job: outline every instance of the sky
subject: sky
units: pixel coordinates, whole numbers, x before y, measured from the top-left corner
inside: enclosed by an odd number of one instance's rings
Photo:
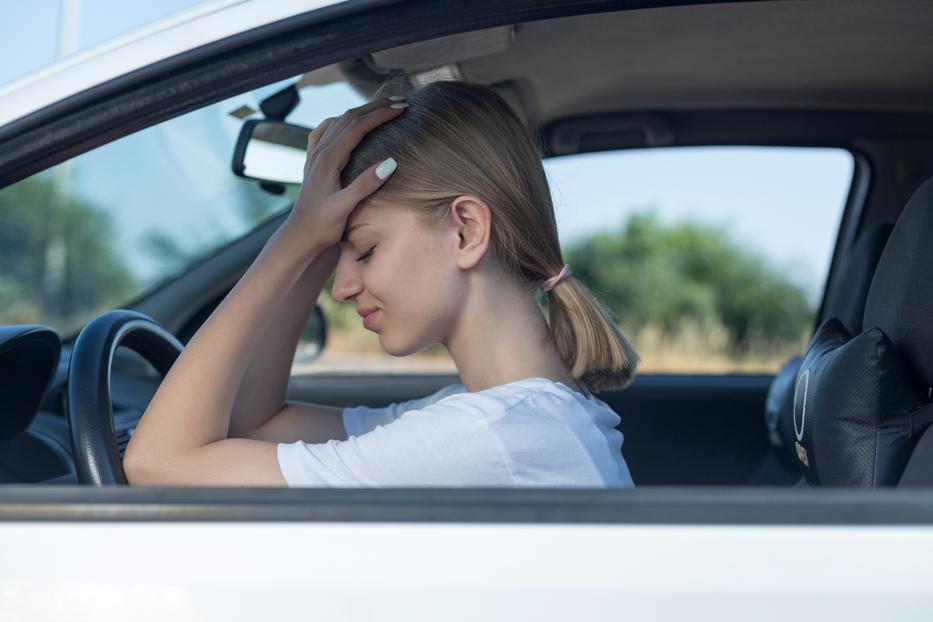
[[[4,60],[0,65],[0,85],[9,82],[52,63],[58,58],[60,25],[64,0],[8,0],[3,3],[4,18],[0,24],[0,52]],[[86,49],[159,19],[199,4],[202,0],[76,0],[78,19],[78,50]]]
[[[739,243],[765,255],[817,299],[827,269],[852,168],[851,158],[845,151],[829,150],[731,148],[726,147],[619,152],[557,158],[545,162],[554,198],[561,240],[565,243],[594,231],[612,227],[634,211],[655,209],[663,221],[697,220],[728,229]],[[0,85],[54,62],[58,54],[60,22],[64,0],[5,2],[5,18],[0,25]],[[76,3],[78,19],[77,50],[84,49],[171,14],[202,3],[198,0],[160,0],[156,2],[128,2],[124,0],[67,0]],[[206,164],[212,150],[225,150],[237,128],[229,118],[213,131],[191,127],[185,155]],[[319,106],[291,119],[310,126],[361,101],[356,94],[325,87],[314,94]],[[147,204],[141,197],[139,209],[121,211],[127,228],[143,230],[155,211],[165,219],[174,205],[184,204],[163,198],[160,204]],[[179,131],[188,121],[179,121],[146,146],[152,161],[171,168],[172,162],[158,148],[172,134],[180,141]],[[145,171],[114,158],[102,175],[139,177],[136,183],[143,187]],[[229,183],[229,168],[214,167],[216,189]],[[89,175],[75,183],[100,189],[108,180]],[[200,179],[205,205],[215,204],[216,192]],[[226,215],[204,212],[204,219],[222,223]],[[114,205],[126,197],[111,196]],[[256,101],[244,94],[244,101]]]

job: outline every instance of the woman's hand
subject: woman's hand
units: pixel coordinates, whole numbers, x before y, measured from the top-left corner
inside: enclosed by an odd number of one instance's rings
[[[373,101],[347,111],[338,118],[328,118],[315,128],[309,136],[303,182],[297,200],[285,224],[300,229],[303,239],[310,239],[324,248],[337,244],[343,235],[348,216],[359,202],[377,190],[395,169],[395,160],[391,158],[373,164],[345,188],[340,187],[340,175],[352,152],[366,133],[377,126],[398,116],[409,105],[385,98]]]

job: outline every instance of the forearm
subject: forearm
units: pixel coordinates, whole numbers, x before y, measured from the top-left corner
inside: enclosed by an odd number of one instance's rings
[[[141,460],[149,458],[162,460],[227,438],[230,416],[238,387],[272,313],[283,304],[289,292],[307,268],[327,247],[310,244],[295,228],[283,225],[274,233],[252,265],[191,339],[166,375],[143,415],[127,447],[126,458],[134,454]]]
[[[300,334],[307,322],[325,282],[333,271],[339,257],[339,247],[333,246],[315,258],[289,292],[281,305],[275,308],[268,319],[265,331],[258,344],[238,389],[230,420],[229,437],[242,437],[261,426],[285,406],[289,378]]]

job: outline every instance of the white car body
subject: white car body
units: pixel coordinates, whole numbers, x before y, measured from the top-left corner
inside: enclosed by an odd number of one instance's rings
[[[830,528],[714,526],[385,524],[295,523],[207,523],[2,524],[0,528],[4,564],[0,574],[0,611],[6,620],[86,619],[99,621],[224,620],[288,619],[444,621],[505,620],[779,620],[797,617],[848,620],[923,620],[931,617],[929,553],[933,553],[933,530],[896,528]]]
[[[73,503],[64,515],[27,504],[4,504],[0,493],[0,619],[5,620],[230,620],[280,619],[365,620],[563,620],[572,619],[731,620],[826,619],[855,620],[933,619],[933,527],[922,524],[859,524],[855,515],[783,524],[781,519],[751,521],[711,511],[706,519],[644,516],[638,521],[499,520],[492,509],[490,521],[417,519],[357,521],[185,518],[180,511],[160,517],[158,503],[139,516],[117,505]],[[50,105],[158,61],[279,20],[334,4],[307,0],[214,0],[70,57],[0,89],[0,129]],[[760,516],[770,510],[762,496],[804,504],[818,494],[807,490],[778,490],[754,496]],[[657,496],[640,490],[633,499],[651,504]],[[894,501],[908,505],[908,493],[891,494]],[[730,489],[736,500],[748,490]],[[858,499],[854,491],[836,499]]]
[[[338,3],[316,0],[208,0],[201,4],[65,58],[47,67],[0,87],[0,98],[4,103],[0,112],[0,128],[39,109],[108,81],[159,61],[206,45],[252,28],[258,28],[289,17]]]

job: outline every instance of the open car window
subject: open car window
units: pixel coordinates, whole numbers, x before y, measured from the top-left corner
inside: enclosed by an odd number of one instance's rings
[[[564,255],[576,275],[601,297],[641,353],[640,373],[775,373],[788,357],[802,352],[810,338],[853,174],[853,155],[844,149],[737,146],[625,150],[552,158],[546,162]]]
[[[222,246],[248,232],[273,215],[289,207],[297,188],[279,196],[262,191],[257,185],[231,174],[230,158],[242,121],[230,113],[256,101],[267,89],[260,89],[175,118],[101,147],[0,190],[0,216],[5,221],[0,236],[0,324],[34,323],[54,326],[63,337],[74,333],[100,312],[120,306],[184,272]]]

